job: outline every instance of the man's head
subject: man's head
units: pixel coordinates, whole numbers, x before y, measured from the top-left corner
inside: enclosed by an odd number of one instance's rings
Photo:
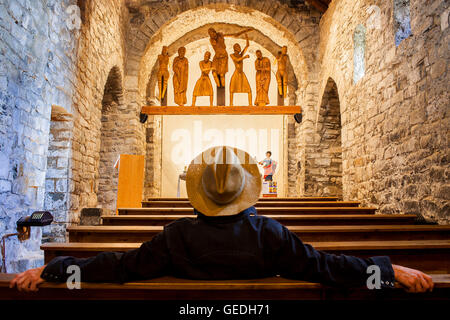
[[[263,55],[262,57],[262,53],[261,50],[257,50],[256,53],[256,55],[258,59],[262,59]]]
[[[269,158],[272,156],[272,152],[271,151],[267,151],[266,153],[266,157]]]
[[[204,61],[209,61],[211,56],[211,54],[208,50],[204,55]]]
[[[222,146],[208,149],[194,159],[191,163],[187,171],[186,182],[188,197],[193,207],[203,214],[210,216],[225,216],[234,215],[252,206],[258,201],[260,194],[262,185],[261,178],[257,164],[249,154],[236,148]]]
[[[167,46],[163,46],[162,49],[162,55],[167,55],[168,53],[168,47]]]
[[[287,50],[288,50],[287,46],[283,46],[281,52],[284,56],[285,55],[287,54]]]
[[[235,53],[239,53],[241,52],[241,48],[239,44],[237,43],[235,44],[234,44],[233,48]]]

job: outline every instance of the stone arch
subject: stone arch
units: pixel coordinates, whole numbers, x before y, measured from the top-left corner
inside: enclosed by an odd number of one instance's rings
[[[119,68],[115,66],[110,71],[104,88],[104,92],[102,100],[101,125],[100,158],[98,176],[98,190],[94,190],[98,193],[98,201],[99,205],[106,209],[115,210],[116,201],[118,174],[113,167],[115,162],[120,154],[117,145],[117,139],[119,136],[117,123],[119,120],[123,106],[123,95],[122,76]],[[97,189],[95,186],[90,186],[94,189]]]
[[[151,69],[155,63],[157,54],[163,44],[172,43],[184,33],[209,23],[235,23],[245,27],[253,27],[268,33],[273,32],[271,38],[276,40],[280,46],[288,45],[290,57],[297,77],[306,80],[309,72],[315,69],[315,56],[314,43],[318,41],[318,21],[311,22],[311,17],[306,13],[302,17],[302,13],[277,1],[236,1],[236,5],[227,4],[225,0],[221,0],[214,4],[205,5],[195,2],[185,2],[165,3],[158,6],[152,4],[150,8],[140,7],[141,18],[136,20],[140,23],[136,30],[135,35],[129,50],[129,59],[126,67],[127,75],[139,77],[139,88],[141,96],[145,96],[146,89]],[[177,27],[173,27],[176,22]]]
[[[333,79],[329,78],[326,84],[316,119],[314,143],[311,147],[310,153],[306,155],[306,173],[305,192],[308,194],[316,194],[322,196],[335,196],[342,198],[343,193],[342,182],[342,155],[340,101],[337,85]]]
[[[409,37],[412,33],[411,28],[410,5],[410,0],[394,0],[394,23],[395,37],[395,41],[396,47],[405,39]]]
[[[355,85],[359,80],[363,78],[365,74],[365,62],[366,40],[366,28],[360,23],[355,29],[353,39],[354,49],[353,62],[354,66],[353,73],[353,81]]]

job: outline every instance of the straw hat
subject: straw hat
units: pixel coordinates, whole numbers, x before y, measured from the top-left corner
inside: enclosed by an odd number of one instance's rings
[[[206,216],[228,216],[237,214],[254,205],[258,200],[260,196],[262,185],[261,176],[255,161],[248,153],[239,149],[225,146],[209,148],[196,157],[191,163],[188,169],[186,177],[186,185],[188,197],[193,207]]]

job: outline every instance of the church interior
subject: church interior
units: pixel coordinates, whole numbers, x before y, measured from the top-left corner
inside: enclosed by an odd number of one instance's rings
[[[42,266],[57,256],[89,257],[104,251],[124,252],[138,247],[176,219],[193,216],[193,209],[187,198],[185,176],[191,160],[207,148],[223,145],[244,149],[259,163],[261,175],[267,177],[263,164],[268,153],[275,166],[256,206],[258,213],[276,219],[306,242],[325,252],[362,256],[387,255],[396,262],[434,275],[436,297],[450,297],[450,102],[449,2],[445,0],[15,0],[0,0],[0,228],[2,240],[1,298],[16,297],[7,287],[9,275]],[[234,297],[278,299],[369,296],[371,292],[331,293],[319,285],[273,279],[250,282],[228,281],[227,289],[219,290],[221,284],[163,278],[143,285],[141,291],[131,284],[128,289],[106,284],[95,287],[85,295],[49,287],[48,297],[107,297],[123,295],[127,289],[132,297],[143,298],[145,291],[155,299],[188,297],[229,299]],[[18,221],[37,212],[51,212],[53,223],[19,232]]]

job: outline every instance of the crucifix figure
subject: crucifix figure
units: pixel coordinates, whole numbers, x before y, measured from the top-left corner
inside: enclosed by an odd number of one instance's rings
[[[169,67],[169,60],[168,47],[163,45],[162,52],[158,57],[159,64],[159,68],[157,77],[158,77],[159,99],[162,102],[165,97],[167,89],[167,87],[169,76],[168,65]]]
[[[218,32],[213,28],[209,28],[208,32],[210,37],[210,42],[214,50],[215,54],[212,62],[214,79],[217,85],[217,87],[221,88],[225,87],[225,75],[228,71],[228,54],[226,50],[225,37],[237,37],[254,29],[247,29],[235,34],[225,34]]]
[[[287,94],[288,75],[287,70],[288,55],[287,54],[287,46],[283,46],[281,52],[280,51],[277,57],[278,69],[278,70],[276,74],[278,85],[279,96],[285,98]]]
[[[250,85],[246,76],[243,70],[243,61],[251,56],[245,54],[249,46],[248,36],[246,34],[246,47],[241,51],[240,45],[236,43],[233,47],[234,49],[234,53],[230,55],[235,65],[235,71],[231,79],[230,86],[230,106],[233,106],[233,99],[235,93],[247,93],[248,95],[249,106],[252,106],[252,95]]]

